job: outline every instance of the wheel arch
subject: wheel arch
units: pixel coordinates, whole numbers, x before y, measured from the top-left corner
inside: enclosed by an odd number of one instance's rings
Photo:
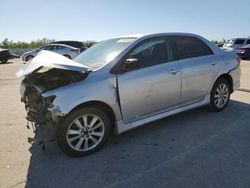
[[[233,80],[230,74],[225,73],[221,75],[215,80],[214,84],[218,79],[224,79],[229,83],[230,87],[230,93],[234,92],[233,91]]]
[[[94,101],[90,101],[84,102],[74,107],[69,113],[71,113],[73,111],[86,107],[95,107],[100,109],[104,111],[110,119],[111,123],[112,123],[111,128],[112,126],[112,131],[113,131],[115,127],[116,117],[114,111],[111,106],[104,102],[95,100]]]
[[[28,61],[28,57],[34,58],[34,55],[29,54],[29,56],[28,54],[25,58],[25,61]]]

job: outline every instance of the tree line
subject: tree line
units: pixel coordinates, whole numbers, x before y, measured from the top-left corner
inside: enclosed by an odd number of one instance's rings
[[[7,38],[6,38],[0,43],[0,47],[10,49],[28,48],[38,48],[42,46],[56,41],[57,40],[45,38],[34,40],[33,40],[29,42],[18,41],[16,42]],[[87,40],[89,41],[84,41],[84,43],[87,47],[91,47],[93,45],[97,43],[98,42],[91,40]]]
[[[42,46],[56,41],[53,39],[44,38],[30,41],[31,42],[27,42],[19,41],[15,42],[12,40],[8,40],[10,39],[6,38],[0,43],[0,47],[10,49],[27,48],[38,48]],[[92,40],[82,42],[88,47],[90,47],[97,43],[96,41]],[[222,44],[223,44],[227,41],[224,39],[221,40],[213,40],[211,41],[217,45]],[[249,37],[250,39],[250,36]]]

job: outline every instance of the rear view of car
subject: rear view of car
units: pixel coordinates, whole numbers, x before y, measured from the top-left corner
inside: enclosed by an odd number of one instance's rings
[[[236,50],[248,44],[250,44],[250,39],[246,38],[235,38],[230,40],[222,46],[224,47],[223,48],[227,50]]]
[[[243,59],[250,59],[250,44],[248,45],[247,45],[243,47],[238,50],[237,51],[238,56],[242,58]]]

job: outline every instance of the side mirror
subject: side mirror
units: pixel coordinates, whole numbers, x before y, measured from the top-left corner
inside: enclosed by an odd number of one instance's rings
[[[134,58],[129,58],[125,60],[124,67],[126,71],[131,70],[138,69],[139,68],[138,59]]]

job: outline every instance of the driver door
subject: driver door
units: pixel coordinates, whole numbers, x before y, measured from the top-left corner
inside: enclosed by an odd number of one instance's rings
[[[173,54],[170,42],[165,38],[158,38],[147,40],[136,46],[132,51],[128,53],[127,58],[136,60],[139,67],[138,69],[132,70],[118,75],[118,86],[121,108],[123,119],[125,123],[134,121],[169,109],[180,105],[181,81],[181,77],[180,68],[177,62],[173,61]]]

